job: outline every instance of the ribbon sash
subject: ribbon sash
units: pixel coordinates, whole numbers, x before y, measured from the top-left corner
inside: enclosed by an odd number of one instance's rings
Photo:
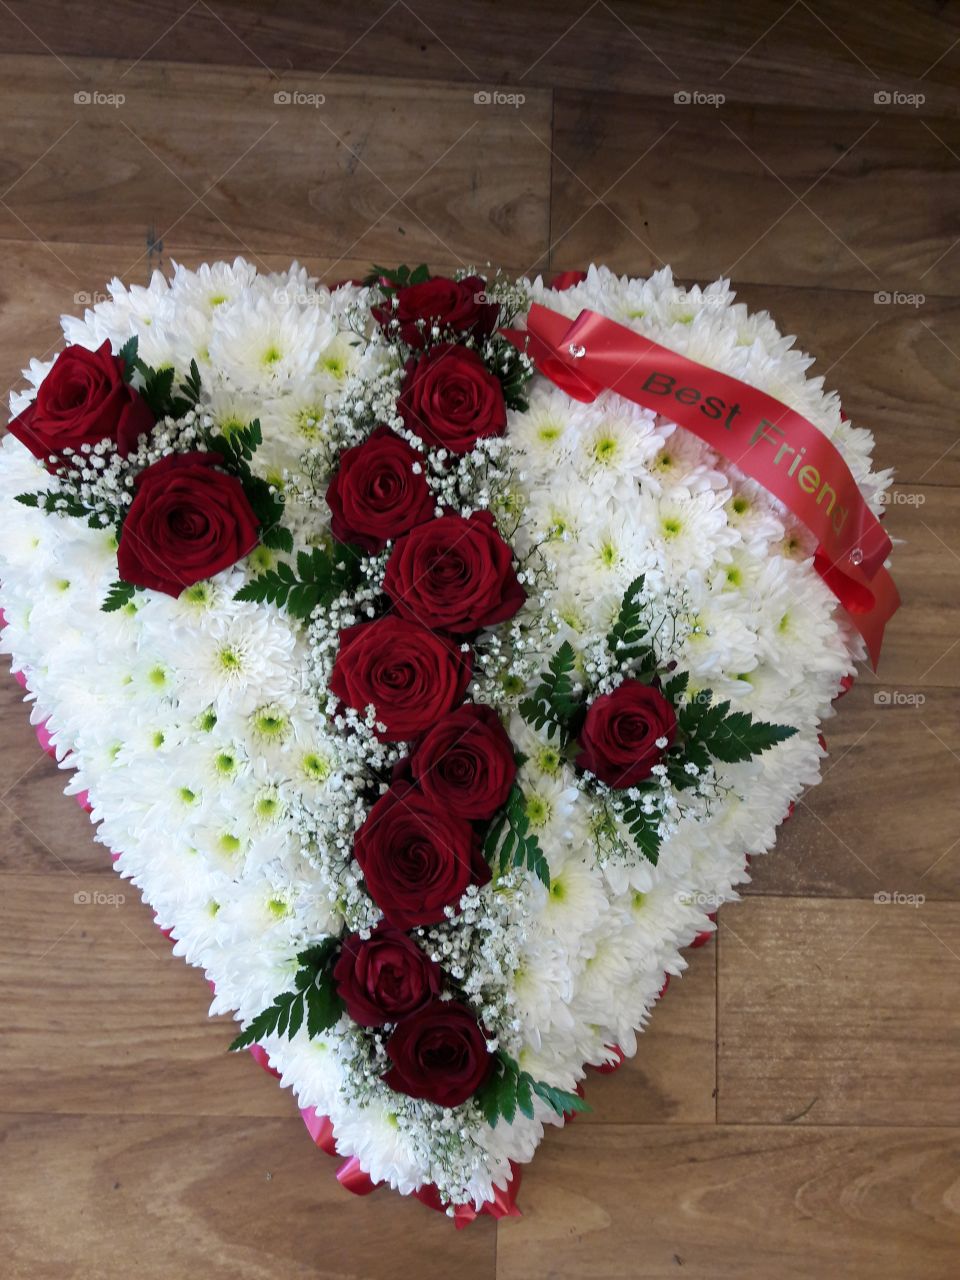
[[[736,378],[684,357],[593,311],[585,310],[573,321],[539,304],[532,304],[525,331],[505,330],[505,336],[530,355],[541,372],[572,397],[588,403],[608,389],[681,425],[779,498],[818,540],[814,567],[841,603],[865,641],[874,670],[878,662],[884,626],[900,604],[896,588],[883,563],[891,549],[891,541],[867,505],[840,452],[813,424],[778,400]]]

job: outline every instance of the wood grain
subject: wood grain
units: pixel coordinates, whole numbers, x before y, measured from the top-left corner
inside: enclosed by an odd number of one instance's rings
[[[530,91],[522,109],[476,103],[468,87],[379,79],[285,77],[282,86],[265,70],[206,69],[202,75],[182,66],[142,61],[132,69],[104,59],[74,60],[72,73],[46,55],[0,61],[0,106],[8,126],[0,167],[0,236],[71,242],[98,241],[131,246],[130,267],[160,241],[208,249],[211,243],[253,256],[267,251],[387,260],[536,261],[546,252],[550,98],[544,91]],[[124,100],[109,106],[97,94]]]
[[[744,893],[871,898],[878,892],[894,890],[949,901],[960,900],[960,694],[955,688],[899,686],[884,680],[874,683],[866,677],[837,704],[836,716],[823,725],[830,755],[822,765],[820,784],[808,791],[780,831],[775,851],[751,862],[752,881]],[[905,770],[909,770],[909,788],[902,804],[890,804],[890,796],[901,794]]]
[[[265,1115],[297,1117],[295,1102],[246,1054],[230,1055],[226,1050],[236,1030],[232,1019],[206,1017],[211,992],[202,974],[173,955],[172,945],[155,926],[152,912],[141,902],[135,889],[110,871],[107,851],[100,846],[101,870],[58,874],[0,874],[0,968],[5,1016],[3,1106],[10,1111],[117,1114]],[[47,1051],[51,1041],[71,1046],[69,1053]]]
[[[500,1228],[497,1245],[497,1280],[523,1280],[546,1275],[552,1280],[662,1280],[689,1276],[699,1280],[867,1280],[943,1280],[954,1272],[960,1233],[958,1218],[960,1133],[956,1130],[790,1128],[785,1126],[575,1126],[559,1135],[551,1134],[523,1189],[524,1221]]]
[[[283,270],[294,255],[326,280],[361,274],[372,261],[499,262],[515,272],[601,260],[639,274],[668,259],[684,282],[731,272],[741,298],[798,336],[856,424],[875,431],[877,461],[899,473],[887,519],[904,607],[891,626],[878,678],[866,672],[825,727],[831,755],[771,854],[755,861],[743,904],[722,909],[719,942],[689,954],[690,968],[658,1006],[635,1059],[614,1075],[587,1077],[590,1113],[548,1139],[524,1177],[522,1222],[479,1222],[462,1234],[418,1205],[383,1192],[358,1200],[343,1192],[296,1117],[292,1100],[245,1055],[228,1056],[229,1019],[208,1020],[204,978],[177,960],[135,894],[114,876],[84,814],[61,793],[65,777],[38,749],[17,685],[0,678],[0,1171],[0,1271],[18,1280],[227,1280],[378,1280],[396,1275],[610,1280],[687,1275],[700,1280],[942,1280],[955,1272],[960,1236],[957,973],[960,956],[960,720],[960,301],[960,26],[952,8],[881,0],[866,12],[835,0],[778,5],[742,0],[713,12],[695,0],[657,8],[629,0],[450,6],[437,0],[364,0],[329,15],[288,0],[119,1],[10,0],[0,5],[0,390],[16,384],[22,364],[59,346],[58,314],[78,311],[114,277],[145,284],[152,268],[245,254],[265,270]],[[674,103],[679,89],[726,95],[718,108]],[[473,102],[496,87],[524,94],[518,107]],[[873,102],[877,90],[926,95],[923,104]],[[875,893],[925,895],[923,906],[874,902]],[[73,101],[81,93],[124,93],[122,106]],[[323,94],[323,105],[274,101],[274,93]],[[923,294],[923,301],[876,303],[877,291]]]
[[[960,1121],[960,1094],[954,1086],[960,1065],[960,1039],[945,1006],[960,976],[960,903],[910,902],[908,892],[884,880],[878,890],[883,900],[850,902],[755,898],[720,910],[718,1009],[718,1118],[721,1123],[956,1126]]]
[[[291,67],[365,75],[439,78],[470,83],[577,87],[596,93],[644,88],[671,98],[678,86],[716,88],[735,100],[861,109],[877,90],[896,86],[902,93],[923,92],[931,109],[955,101],[957,17],[950,8],[882,0],[870,8],[868,21],[857,7],[830,0],[815,5],[777,6],[758,0],[739,0],[714,13],[695,0],[683,0],[662,9],[631,0],[590,5],[574,0],[532,0],[520,6],[485,0],[452,8],[441,0],[362,0],[336,12],[336,22],[315,22],[313,12],[292,0],[279,0],[268,8],[251,0],[227,0],[183,6],[175,0],[119,3],[106,9],[90,0],[78,0],[66,10],[54,0],[12,0],[0,10],[0,34],[5,49],[33,54],[47,45],[73,66],[75,55],[104,54],[131,61],[141,58],[270,67],[278,76]]]
[[[429,1213],[418,1203],[381,1190],[366,1198],[347,1195],[335,1180],[336,1162],[312,1146],[299,1119],[102,1116],[5,1115],[0,1120],[3,1274],[13,1280],[161,1280],[196,1276],[208,1280],[380,1280],[412,1273],[426,1280],[494,1280],[495,1225],[487,1218],[458,1233],[442,1215]]]
[[[680,276],[712,279],[721,274],[752,282],[946,294],[960,291],[957,206],[960,201],[960,121],[937,119],[789,107],[760,110],[730,104],[716,108],[628,96],[597,96],[560,90],[555,96],[551,266],[561,269],[577,267],[599,255],[609,266],[638,276],[669,262]]]

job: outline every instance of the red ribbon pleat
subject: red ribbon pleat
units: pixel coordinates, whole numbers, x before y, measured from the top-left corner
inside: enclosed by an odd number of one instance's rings
[[[862,497],[855,480],[837,448],[805,418],[766,393],[672,351],[595,312],[584,309],[574,321],[536,303],[530,309],[526,331],[504,330],[506,337],[531,356],[540,372],[576,400],[591,402],[604,390],[611,390],[646,409],[652,410],[689,430],[777,497],[818,540],[814,567],[841,604],[864,639],[874,670],[877,666],[885,624],[900,604],[896,588],[883,563],[891,549],[891,541]]]

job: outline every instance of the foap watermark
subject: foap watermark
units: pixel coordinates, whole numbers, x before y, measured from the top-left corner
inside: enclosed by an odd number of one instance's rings
[[[902,905],[911,906],[916,908],[924,905],[926,899],[924,894],[880,891],[874,894],[874,903],[885,905]]]
[[[327,98],[323,93],[309,92],[297,90],[277,90],[272,97],[275,105],[288,105],[309,107],[316,109],[325,104]]]
[[[510,106],[516,109],[524,105],[526,98],[524,94],[515,92],[508,92],[497,90],[478,90],[473,95],[474,104],[481,106]]]
[[[890,291],[882,290],[874,293],[874,305],[890,305],[911,306],[917,309],[925,304],[926,298],[923,293],[904,292],[896,290]]]
[[[110,301],[110,295],[97,291],[78,291],[73,296],[75,306],[93,306],[101,303]]]
[[[108,93],[97,90],[79,90],[74,93],[73,100],[76,105],[110,106],[116,109],[125,104],[126,96],[121,93]]]
[[[725,103],[726,97],[723,93],[684,89],[676,91],[673,95],[674,105],[704,105],[718,108]]]
[[[72,895],[74,904],[80,906],[109,906],[117,908],[125,904],[126,898],[123,893],[106,892],[98,890],[79,890]]]
[[[708,914],[716,912],[725,900],[721,895],[705,892],[695,892],[678,890],[674,895],[675,902],[683,906],[693,906],[701,908]]]
[[[919,507],[925,504],[926,496],[923,492],[899,489],[886,490],[880,496],[880,501],[883,506],[910,506]]]
[[[901,707],[905,706],[920,707],[925,704],[926,698],[923,693],[913,692],[907,692],[895,689],[891,690],[878,689],[874,692],[873,699],[875,705],[885,707]]]
[[[927,97],[922,93],[907,93],[897,90],[884,89],[876,91],[873,96],[874,104],[880,106],[910,106],[916,109],[925,103]]]

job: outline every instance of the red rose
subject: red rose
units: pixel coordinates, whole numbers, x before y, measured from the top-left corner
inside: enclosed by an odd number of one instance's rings
[[[328,686],[342,702],[362,713],[371,703],[376,708],[377,720],[387,726],[380,738],[385,741],[413,740],[440,717],[462,701],[471,676],[472,658],[447,637],[439,636],[413,622],[389,614],[378,620],[340,630],[340,646]]]
[[[390,924],[404,930],[445,920],[445,907],[456,907],[468,886],[487,884],[492,874],[481,852],[478,838],[470,822],[434,807],[431,801],[407,782],[397,782],[373,805],[354,838],[354,855],[363,872],[368,891]]]
[[[362,1026],[379,1026],[415,1012],[440,993],[442,986],[442,971],[411,938],[396,928],[381,923],[366,941],[354,933],[344,941],[333,972],[338,992],[351,1019]]]
[[[468,453],[480,438],[503,435],[506,428],[506,409],[501,383],[487,369],[476,351],[452,344],[441,344],[432,348],[422,356],[407,363],[402,389],[397,406],[407,428],[432,445],[445,448],[456,454]]]
[[[390,332],[391,321],[397,320],[401,339],[411,347],[422,348],[427,344],[434,322],[442,332],[451,330],[459,334],[471,333],[478,337],[486,337],[493,333],[499,316],[498,304],[481,301],[486,284],[480,276],[471,276],[459,281],[440,276],[417,284],[404,286],[396,290],[394,299],[372,308],[373,316],[385,331]]]
[[[125,582],[177,596],[186,587],[210,577],[240,560],[257,546],[259,523],[238,479],[216,469],[223,459],[212,451],[168,455],[143,470],[135,481],[135,496],[123,524],[118,552],[118,570]]]
[[[427,522],[399,539],[387,564],[383,586],[399,614],[420,621],[424,626],[462,635],[513,617],[527,598],[513,568],[511,547],[500,537],[490,512],[478,511],[466,519],[453,513]]]
[[[153,414],[138,392],[124,381],[125,360],[112,354],[109,341],[105,341],[97,351],[90,351],[80,346],[69,346],[60,353],[39,388],[35,400],[9,424],[9,431],[39,459],[46,460],[51,455],[61,455],[66,447],[78,452],[83,444],[94,445],[105,439],[112,439],[121,453],[127,454],[136,448],[139,435],[150,431],[155,423]]]
[[[464,705],[447,715],[421,739],[409,760],[410,776],[437,808],[467,819],[488,819],[506,803],[516,774],[516,766],[512,744],[495,711],[485,705]]]
[[[436,1000],[423,1009],[402,1021],[388,1040],[386,1050],[393,1064],[382,1078],[393,1090],[446,1107],[455,1107],[470,1098],[488,1078],[494,1060],[486,1046],[486,1037],[469,1008],[460,1002]]]
[[[378,427],[363,444],[349,448],[341,454],[338,471],[331,481],[326,496],[332,515],[331,530],[336,540],[355,544],[366,551],[380,551],[387,542],[433,516],[435,504],[422,469],[418,474],[413,471],[414,464],[423,465],[423,457],[406,442],[386,427]]]
[[[576,759],[577,766],[594,774],[600,780],[617,789],[630,788],[646,779],[672,743],[676,732],[677,722],[673,707],[657,689],[634,679],[628,679],[615,690],[598,698],[589,708],[579,739],[581,750]],[[667,739],[667,747],[657,747],[657,739]]]

